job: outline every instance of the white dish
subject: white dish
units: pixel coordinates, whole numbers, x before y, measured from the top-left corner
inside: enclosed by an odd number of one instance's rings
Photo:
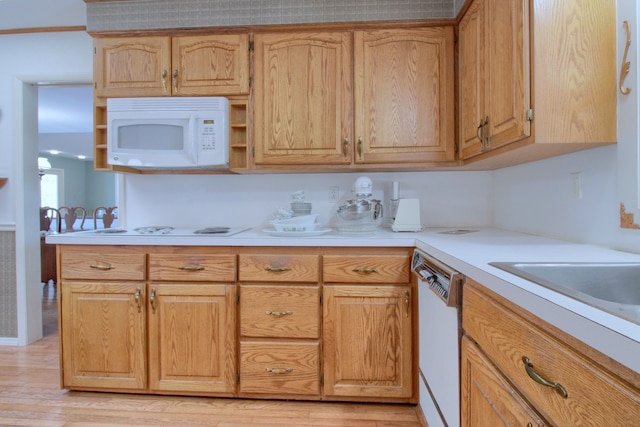
[[[263,229],[262,231],[270,235],[283,237],[310,236],[317,236],[328,233],[333,230],[330,228],[323,229],[319,229],[310,231],[296,232],[292,232],[278,231],[274,229]]]

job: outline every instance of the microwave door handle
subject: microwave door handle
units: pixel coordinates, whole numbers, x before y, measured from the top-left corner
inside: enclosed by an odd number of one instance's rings
[[[194,114],[192,114],[189,119],[189,125],[187,147],[188,153],[187,153],[193,163],[197,165],[198,163],[198,154],[199,150],[200,140],[199,135],[196,139],[197,127],[197,116]]]

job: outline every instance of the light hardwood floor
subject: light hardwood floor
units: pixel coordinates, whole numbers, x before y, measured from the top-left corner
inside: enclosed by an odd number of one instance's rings
[[[42,340],[25,347],[0,346],[0,426],[160,426],[164,427],[178,426],[245,427],[270,426],[393,427],[423,427],[413,405],[396,405],[228,399],[166,396],[152,396],[106,393],[72,392],[59,389],[59,372],[56,293],[52,287],[45,287],[43,302],[43,329],[45,336]]]

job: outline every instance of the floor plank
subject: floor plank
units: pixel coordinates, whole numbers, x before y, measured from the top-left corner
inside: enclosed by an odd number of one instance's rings
[[[305,426],[324,427],[423,427],[413,405],[344,403],[235,399],[171,396],[155,396],[109,393],[78,392],[59,389],[59,372],[56,289],[50,285],[43,288],[43,339],[26,347],[0,346],[0,426],[70,427],[205,426],[210,427]]]

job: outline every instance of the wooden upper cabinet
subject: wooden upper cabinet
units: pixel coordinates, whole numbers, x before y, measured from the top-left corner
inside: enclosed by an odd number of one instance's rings
[[[616,142],[616,2],[558,2],[514,0],[474,0],[460,22],[458,36],[458,134],[460,158],[481,169],[493,169],[546,158]]]
[[[468,10],[459,25],[459,50],[458,54],[459,78],[458,106],[459,110],[458,130],[461,158],[466,159],[527,137],[531,131],[527,113],[531,105],[530,92],[530,73],[529,54],[530,50],[529,11],[524,0],[510,0],[506,2],[494,0],[476,0]]]
[[[94,40],[94,69],[95,89],[97,97],[155,96],[170,95],[171,73],[171,39],[167,37],[123,37],[121,38],[98,38]]]
[[[359,31],[354,33],[355,89],[355,133],[356,143],[354,161],[361,164],[420,163],[434,161],[455,161],[454,27],[428,27],[430,28]]]
[[[352,32],[300,32],[298,33],[256,34],[254,39],[255,95],[254,121],[255,137],[255,165],[349,165],[351,161],[351,147],[353,127],[352,116]]]
[[[190,96],[222,94],[249,94],[249,36],[245,34],[238,34],[234,35],[228,35],[172,37],[172,56],[173,72],[176,76],[175,83],[172,83],[172,94],[177,95],[186,95]]]
[[[95,43],[94,77],[97,97],[154,96],[166,96],[177,95],[190,96],[236,94],[247,94],[249,90],[249,36],[245,34],[226,35],[170,37],[162,36],[96,38]]]

